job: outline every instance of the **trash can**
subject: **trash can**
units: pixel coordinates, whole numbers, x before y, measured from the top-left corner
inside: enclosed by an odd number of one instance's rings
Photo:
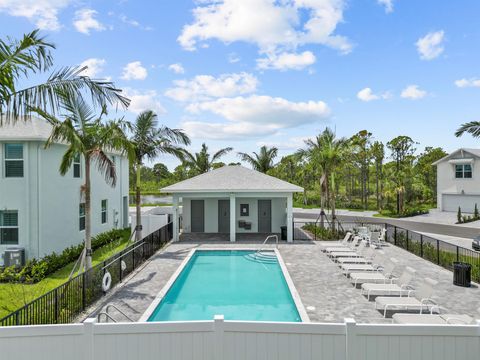
[[[281,240],[287,240],[287,226],[281,226]]]
[[[459,262],[454,262],[453,265],[453,284],[459,286],[466,287],[470,287],[471,285],[471,265],[467,263]]]

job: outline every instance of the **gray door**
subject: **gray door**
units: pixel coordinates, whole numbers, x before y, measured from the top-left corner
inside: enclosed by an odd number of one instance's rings
[[[258,232],[261,233],[270,233],[271,231],[271,200],[258,200]]]
[[[228,200],[218,200],[218,232],[221,233],[229,233],[230,231],[230,201]]]
[[[204,232],[204,200],[191,200],[191,231],[194,232]]]

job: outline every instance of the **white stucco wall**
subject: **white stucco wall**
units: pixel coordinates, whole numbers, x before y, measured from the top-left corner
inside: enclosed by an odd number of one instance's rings
[[[27,258],[41,257],[54,251],[59,252],[71,245],[81,243],[84,239],[84,231],[79,231],[79,220],[80,188],[84,181],[84,166],[82,158],[82,169],[80,178],[73,178],[73,166],[65,176],[61,176],[59,172],[60,161],[66,149],[64,145],[55,145],[48,149],[44,149],[42,142],[24,142],[24,178],[6,178],[4,172],[4,142],[0,142],[0,210],[17,210],[19,223],[19,245],[25,248]],[[91,196],[92,206],[92,231],[93,235],[115,228],[122,228],[129,225],[124,221],[125,209],[128,220],[128,207],[123,209],[123,197],[128,196],[128,159],[116,155],[117,177],[117,184],[114,188],[107,184],[102,176],[94,169],[91,176],[92,190]],[[101,202],[105,198],[108,202],[107,223],[101,224]],[[0,245],[0,255],[7,247],[13,245]],[[4,260],[0,258],[0,264]]]
[[[258,199],[270,199],[272,202],[272,232],[277,233],[281,231],[280,227],[286,225],[286,208],[287,204],[286,195],[275,195],[279,197],[267,197],[264,195],[256,195],[252,194],[247,197],[241,194],[237,194],[235,207],[236,209],[236,232],[241,233],[254,233],[258,231]],[[214,233],[218,232],[218,200],[230,200],[226,193],[225,196],[200,197],[196,196],[195,197],[185,196],[182,198],[183,206],[183,214],[182,218],[183,228],[183,232],[187,233],[191,232],[191,199],[200,199],[205,201],[205,232],[210,233]],[[238,220],[244,220],[253,224],[251,230],[247,230],[238,227]],[[240,217],[240,204],[249,204],[249,216],[244,216]]]
[[[455,178],[455,166],[447,161],[449,160],[462,158],[461,153],[459,154],[437,164],[437,205],[438,209],[443,210],[444,208],[443,200],[445,195],[462,194],[463,200],[459,201],[458,207],[459,205],[471,203],[468,207],[472,206],[473,208],[475,202],[478,201],[478,197],[480,194],[480,159],[474,158],[475,159],[472,165],[472,179],[459,179]],[[462,157],[472,158],[473,156],[469,154],[466,154]],[[472,211],[473,210],[463,209],[466,211]],[[455,198],[460,200],[460,196]]]

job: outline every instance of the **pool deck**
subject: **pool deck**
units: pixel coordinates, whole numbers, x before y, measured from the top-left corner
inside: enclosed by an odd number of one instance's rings
[[[392,319],[384,319],[381,313],[375,309],[375,301],[367,301],[342,273],[339,267],[334,263],[321,251],[322,247],[319,242],[297,241],[293,244],[281,243],[279,249],[294,284],[312,322],[342,322],[346,318],[353,318],[359,323],[390,323]],[[136,321],[139,319],[191,250],[197,248],[207,249],[216,248],[225,249],[234,248],[260,248],[261,242],[238,242],[234,244],[222,241],[203,241],[199,242],[187,241],[172,243],[160,251],[103,299],[90,309],[89,316],[97,314],[107,304],[112,303],[122,310],[132,319]],[[470,288],[453,286],[451,272],[392,245],[382,248],[386,259],[394,257],[399,263],[394,273],[399,275],[405,266],[409,266],[417,270],[413,284],[416,288],[424,277],[428,277],[438,282],[432,298],[448,313],[465,314],[480,320],[480,289],[476,283]],[[112,312],[119,321],[121,316]]]

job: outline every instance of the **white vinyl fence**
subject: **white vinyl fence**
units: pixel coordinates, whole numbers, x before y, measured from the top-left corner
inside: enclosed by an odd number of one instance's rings
[[[337,359],[342,360],[417,360],[478,360],[480,356],[480,324],[464,326],[452,325],[445,326],[356,324],[353,319],[346,319],[344,324],[288,323],[271,323],[224,321],[222,317],[217,317],[214,321],[163,323],[133,323],[97,324],[92,318],[81,324],[9,327],[0,328],[0,359],[31,360],[167,360],[252,360],[260,359],[291,360]]]

